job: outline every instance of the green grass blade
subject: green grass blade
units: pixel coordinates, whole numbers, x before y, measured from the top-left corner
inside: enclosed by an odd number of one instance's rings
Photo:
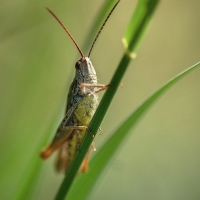
[[[41,164],[42,160],[36,155],[33,156],[36,157],[36,158],[32,164],[32,166],[26,168],[28,170],[23,173],[27,175],[26,176],[22,182],[17,190],[15,197],[16,200],[27,199],[29,199],[32,195],[35,188],[36,183],[38,179],[39,175],[41,171]],[[39,145],[38,147],[40,147]]]
[[[145,31],[154,12],[156,7],[158,4],[160,0],[140,0],[137,5],[136,8],[135,12],[133,14],[123,38],[123,42],[128,54],[132,57],[135,57],[134,53]]]
[[[77,199],[75,200],[87,199],[88,194],[89,194],[97,181],[99,176],[104,170],[106,165],[110,162],[112,158],[117,152],[117,151],[120,147],[120,146],[131,132],[129,131],[135,126],[138,121],[146,112],[153,104],[157,99],[180,79],[186,75],[199,66],[200,66],[200,62],[197,63],[179,74],[173,78],[165,84],[141,104],[125,121],[118,129],[107,141],[97,153],[90,163],[90,169],[87,174],[83,175],[84,176],[79,177],[73,186],[71,191],[69,194],[69,199]]]

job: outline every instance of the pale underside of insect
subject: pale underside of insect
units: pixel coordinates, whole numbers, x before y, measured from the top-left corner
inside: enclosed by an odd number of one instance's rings
[[[67,105],[65,113],[65,116],[57,130],[57,131],[53,140],[47,148],[43,152],[42,150],[41,157],[46,160],[54,151],[59,150],[57,163],[56,166],[57,170],[66,172],[70,165],[86,132],[87,132],[93,137],[92,133],[89,131],[88,127],[95,112],[99,104],[98,99],[97,93],[101,91],[106,89],[109,85],[97,84],[97,77],[96,72],[89,57],[92,49],[103,27],[111,14],[119,2],[118,1],[113,8],[104,22],[95,39],[93,43],[89,52],[88,57],[85,57],[77,44],[69,32],[64,26],[61,22],[52,11],[48,7],[47,9],[61,25],[75,44],[78,50],[81,55],[81,59],[76,62],[75,67],[76,70],[74,79],[70,86],[68,94]],[[89,154],[90,150],[89,150],[80,168],[80,171],[83,172],[87,171],[88,162]],[[89,149],[94,149],[94,146]]]

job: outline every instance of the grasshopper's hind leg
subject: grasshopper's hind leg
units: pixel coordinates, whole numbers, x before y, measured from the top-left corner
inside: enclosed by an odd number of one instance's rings
[[[81,133],[82,131],[75,129],[77,130],[73,130],[72,134],[69,137],[62,145],[60,149],[58,154],[58,158],[56,164],[56,168],[58,172],[64,171],[62,172],[67,172],[68,169],[77,152],[77,149],[80,144],[82,137]]]
[[[76,153],[79,153],[79,150],[80,144],[84,136],[85,132],[85,131],[80,130],[76,129],[77,130],[74,130],[70,137],[63,143],[61,147],[59,152],[57,161],[56,166],[57,171],[62,171],[67,172],[74,158]],[[88,151],[88,152],[85,157],[79,170],[79,172],[86,172],[88,168],[88,165],[89,155],[92,148],[94,150],[93,144]]]
[[[96,151],[96,149],[94,145],[94,143],[93,141],[82,163],[80,168],[79,172],[85,172],[89,169],[88,168],[89,157],[91,150]],[[82,140],[84,136],[80,130],[75,130],[74,134],[76,134],[77,141],[76,152],[79,152],[79,148]]]

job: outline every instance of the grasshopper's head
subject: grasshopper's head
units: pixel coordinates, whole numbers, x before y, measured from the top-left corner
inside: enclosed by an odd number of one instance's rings
[[[76,71],[76,73],[79,78],[81,77],[83,78],[82,82],[86,83],[95,84],[97,83],[97,79],[96,72],[92,64],[92,63],[88,57],[82,57],[81,59],[77,61],[75,65]]]
[[[115,8],[119,2],[121,0],[118,0],[115,4],[114,6],[108,15],[98,32],[92,44],[88,54],[88,57],[85,57],[83,53],[77,43],[74,39],[70,33],[63,24],[58,18],[50,9],[46,7],[46,8],[53,16],[58,22],[62,27],[71,39],[77,48],[82,58],[81,59],[77,61],[75,66],[77,75],[79,75],[83,77],[87,81],[83,83],[93,83],[92,80],[92,78],[97,79],[96,77],[96,73],[94,68],[90,60],[90,55],[94,46],[94,45],[102,30],[107,21]],[[96,83],[95,80],[94,83]]]

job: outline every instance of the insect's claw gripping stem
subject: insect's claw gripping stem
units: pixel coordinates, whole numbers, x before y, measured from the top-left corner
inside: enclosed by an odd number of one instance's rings
[[[86,129],[90,136],[93,138],[95,137],[95,135],[91,133],[91,132],[86,126]]]
[[[111,86],[111,84],[107,84],[106,86],[105,84],[105,88],[107,88]]]

